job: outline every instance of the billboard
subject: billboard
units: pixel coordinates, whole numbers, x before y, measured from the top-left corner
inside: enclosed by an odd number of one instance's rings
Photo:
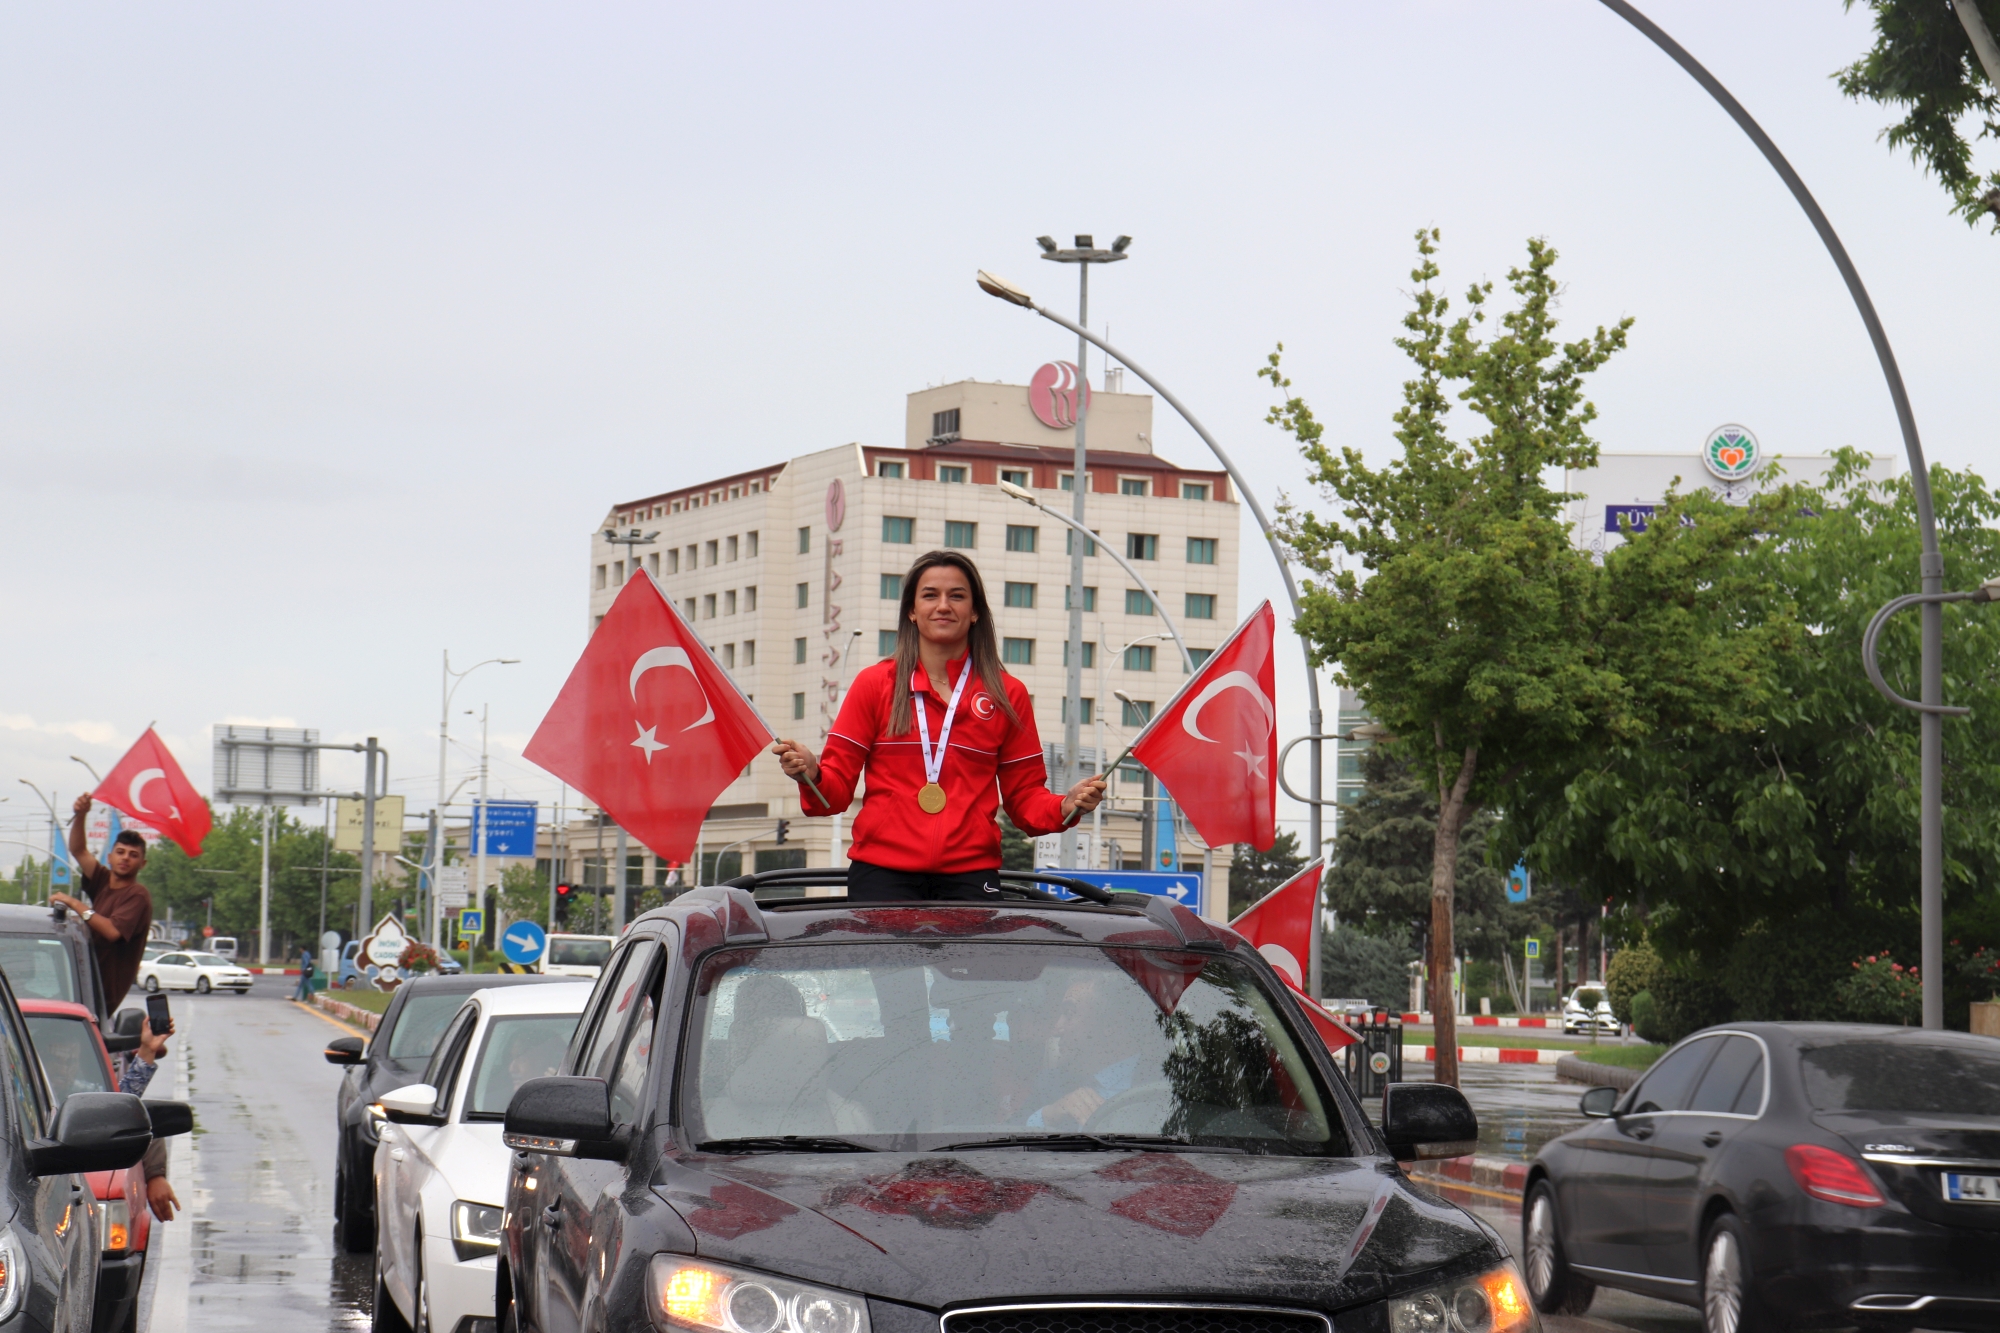
[[[374,848],[377,852],[399,853],[402,849],[405,797],[398,795],[386,795],[375,798]],[[357,853],[363,850],[365,803],[362,799],[342,797],[336,800],[334,850]]]
[[[216,802],[249,805],[317,805],[319,798],[318,732],[314,729],[219,725],[214,728],[212,799]]]

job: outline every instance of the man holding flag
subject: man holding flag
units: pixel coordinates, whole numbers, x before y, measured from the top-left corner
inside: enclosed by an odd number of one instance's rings
[[[102,863],[88,846],[86,822],[94,800],[87,794],[77,798],[67,844],[80,872],[82,889],[89,895],[90,903],[65,893],[52,893],[50,902],[74,910],[92,934],[92,945],[108,1002],[116,1007],[136,980],[153,917],[150,892],[135,879],[147,860],[147,846],[141,834],[129,829],[120,832]]]

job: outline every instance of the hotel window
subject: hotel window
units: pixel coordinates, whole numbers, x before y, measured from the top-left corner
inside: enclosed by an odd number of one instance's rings
[[[1193,564],[1205,564],[1212,565],[1217,563],[1217,538],[1188,537],[1187,542],[1187,562]]]
[[[690,621],[694,619],[696,614],[696,604],[694,598],[690,597],[683,600],[681,606],[683,618]]]
[[[721,657],[723,666],[727,669],[733,670],[736,665],[736,645],[732,643],[722,645]]]
[[[1153,702],[1148,700],[1121,701],[1121,724],[1127,727],[1137,727],[1145,725],[1152,718]]]
[[[1036,604],[1036,584],[1023,582],[1006,582],[1004,586],[1004,605],[1013,608],[1033,609]]]
[[[799,637],[794,639],[794,663],[803,664],[807,662],[808,641],[807,637]]]
[[[914,518],[889,516],[884,515],[882,522],[882,541],[886,544],[912,544],[914,539]]]
[[[962,466],[942,466],[937,467],[937,480],[942,483],[955,484],[964,484],[967,479],[967,469]]]
[[[756,663],[756,646],[755,641],[744,641],[742,645],[743,662],[746,667],[754,667]]]
[[[1030,471],[1022,469],[1002,469],[999,473],[999,480],[1028,489],[1032,484]]]
[[[1082,643],[1082,666],[1086,669],[1093,669],[1095,665],[1095,656],[1096,642],[1087,642]],[[1063,662],[1066,667],[1069,660],[1069,643],[1065,640],[1063,650]]]
[[[680,565],[680,552],[678,547],[666,551],[667,571],[671,574],[678,574]]]
[[[1131,645],[1125,650],[1123,666],[1125,670],[1152,672],[1155,668],[1156,649],[1154,645]]]
[[[1075,530],[1065,528],[1065,555],[1073,555],[1077,536]],[[1094,557],[1097,553],[1097,542],[1093,539],[1085,539],[1085,549],[1084,553],[1086,557]]]
[[[1083,591],[1083,610],[1088,613],[1096,611],[1097,603],[1097,588],[1093,586],[1084,586]],[[1065,610],[1070,609],[1072,598],[1071,589],[1065,584]]]
[[[746,612],[755,612],[758,608],[758,589],[754,586],[744,588],[745,603],[744,608]]]
[[[1181,484],[1181,498],[1185,500],[1206,501],[1210,498],[1210,486],[1205,483],[1185,483]]]
[[[802,526],[797,529],[797,551],[802,554],[809,553],[811,548],[810,539],[810,526]]]
[[[905,471],[905,465],[899,461],[878,460],[877,465],[877,475],[882,478],[893,479],[903,479]]]
[[[657,579],[660,573],[660,557],[658,552],[650,552],[645,558],[648,573]]]
[[[737,611],[738,598],[736,590],[726,590],[723,595],[723,615],[734,615]]]
[[[1033,665],[1035,640],[1027,638],[1009,638],[1002,639],[1002,658],[1005,663],[1019,665]]]
[[[1185,597],[1184,616],[1189,619],[1214,619],[1216,610],[1216,596],[1211,594],[1187,593]]]
[[[897,643],[897,631],[892,629],[878,630],[878,656],[886,658],[894,655]]]
[[[593,631],[602,624],[604,617],[603,615],[598,615],[593,618]]]
[[[796,607],[803,609],[809,607],[809,583],[801,582],[796,585]]]
[[[685,548],[685,564],[688,571],[693,572],[698,566],[698,551],[695,545],[691,544]]]
[[[947,521],[944,525],[943,545],[947,548],[972,549],[976,547],[977,523]]]
[[[958,439],[960,431],[960,409],[955,408],[932,413],[932,441]]]
[[[612,562],[612,578],[613,586],[622,586],[625,580],[625,569],[624,560]]]
[[[879,576],[879,595],[882,600],[900,600],[902,575],[891,573],[884,573]]]
[[[1152,561],[1158,559],[1158,538],[1157,534],[1128,533],[1126,558],[1132,560],[1145,560]]]
[[[757,493],[762,489],[760,481],[754,480],[747,484],[746,493]]]
[[[711,539],[705,543],[705,564],[712,567],[718,563],[719,551],[719,541]]]
[[[1193,665],[1197,669],[1212,655],[1214,650],[1202,648],[1190,648],[1188,652]]]
[[[1151,599],[1143,591],[1128,589],[1125,594],[1125,611],[1127,615],[1148,616],[1153,615],[1154,609]]]
[[[740,498],[743,489],[739,486],[731,486],[728,490],[728,497],[732,500]]]
[[[792,695],[792,716],[795,721],[805,718],[805,709],[806,695],[802,692],[797,692]]]
[[[725,539],[725,561],[734,562],[739,558],[739,538],[735,536],[730,536]]]
[[[1084,696],[1079,699],[1080,722],[1084,725],[1091,725],[1095,720],[1095,701],[1093,697]],[[1068,700],[1066,696],[1061,699],[1061,720],[1067,724],[1069,713]]]
[[[1146,496],[1151,493],[1149,478],[1120,478],[1120,494],[1128,496]]]
[[[608,578],[608,565],[601,564],[595,567],[594,588],[599,589],[607,588]]]
[[[702,618],[710,619],[715,617],[717,598],[715,594],[706,594],[702,600]]]
[[[745,558],[755,558],[759,555],[760,541],[760,533],[756,531],[750,531],[745,536]]]
[[[1074,491],[1075,487],[1074,472],[1059,474],[1059,489],[1063,491]],[[1092,474],[1086,470],[1085,477],[1085,489],[1089,488],[1091,481]]]
[[[1034,526],[1008,525],[1006,529],[1005,547],[1008,551],[1017,552],[1033,553],[1037,551],[1038,537],[1038,528]]]

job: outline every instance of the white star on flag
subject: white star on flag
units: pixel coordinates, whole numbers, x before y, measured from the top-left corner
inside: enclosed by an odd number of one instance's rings
[[[1259,777],[1264,776],[1265,756],[1258,753],[1246,743],[1244,748],[1235,752],[1234,755],[1246,763],[1247,777]]]
[[[656,727],[641,728],[635,719],[634,724],[638,732],[637,738],[629,744],[643,750],[648,766],[654,752],[661,749],[669,748],[667,743],[656,740]]]

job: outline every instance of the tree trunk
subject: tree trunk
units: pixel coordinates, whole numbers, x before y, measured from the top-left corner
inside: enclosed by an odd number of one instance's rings
[[[1434,1081],[1454,1087],[1460,1085],[1455,1008],[1451,989],[1454,949],[1454,891],[1461,828],[1467,811],[1467,797],[1477,764],[1477,748],[1465,748],[1455,779],[1447,786],[1441,746],[1439,767],[1440,807],[1434,842],[1431,927],[1429,947],[1430,997],[1436,1052]]]

